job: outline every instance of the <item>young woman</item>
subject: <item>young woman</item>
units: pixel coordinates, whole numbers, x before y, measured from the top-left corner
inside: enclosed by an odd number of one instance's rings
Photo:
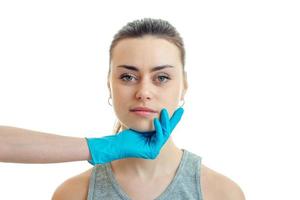
[[[109,89],[113,107],[119,122],[116,127],[116,134],[130,128],[143,132],[156,129],[151,121],[160,115],[160,109],[165,108],[172,116],[183,100],[188,88],[186,72],[184,68],[185,60],[185,52],[182,39],[174,27],[165,20],[145,18],[128,23],[115,35],[110,48],[110,65],[107,84]],[[170,136],[155,159],[151,160],[136,158],[125,158],[97,165],[83,173],[67,180],[58,187],[53,196],[53,200],[70,199],[95,199],[108,199],[112,200],[123,199],[145,200],[150,199],[173,199],[236,200],[241,200],[245,199],[242,191],[238,185],[228,178],[206,167],[201,161],[201,157],[187,150],[177,147]],[[122,144],[129,143],[125,139]]]

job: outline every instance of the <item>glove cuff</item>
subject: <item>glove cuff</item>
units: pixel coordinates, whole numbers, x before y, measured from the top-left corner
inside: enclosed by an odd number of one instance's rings
[[[94,152],[92,148],[92,146],[89,141],[89,139],[85,137],[85,139],[87,143],[88,149],[89,147],[89,151],[91,158],[92,159],[87,161],[92,165],[95,165],[94,158],[94,156],[92,152]]]

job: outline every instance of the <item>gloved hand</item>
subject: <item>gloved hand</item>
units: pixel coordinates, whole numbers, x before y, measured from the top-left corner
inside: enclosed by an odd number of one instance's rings
[[[155,129],[154,131],[144,132],[139,132],[132,129],[127,129],[115,135],[111,135],[98,138],[86,138],[92,159],[88,161],[91,165],[99,164],[103,164],[115,160],[132,157],[137,158],[154,159],[158,156],[161,149],[168,139],[173,130],[182,117],[184,110],[180,106],[174,113],[170,120],[168,113],[166,109],[162,109],[160,116],[160,121],[155,117],[153,121]]]

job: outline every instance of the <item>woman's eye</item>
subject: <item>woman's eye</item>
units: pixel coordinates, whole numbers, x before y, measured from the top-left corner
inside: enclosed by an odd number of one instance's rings
[[[165,82],[171,79],[167,76],[158,76],[159,83],[160,82]]]
[[[125,82],[130,82],[138,80],[136,77],[129,74],[124,74],[120,76],[120,79]],[[163,75],[159,75],[161,76],[157,76],[155,79],[155,83],[157,81],[159,84],[164,83],[171,79],[170,77]]]
[[[135,79],[135,77],[127,74],[123,75],[121,75],[120,79],[124,81],[132,81],[130,80]]]

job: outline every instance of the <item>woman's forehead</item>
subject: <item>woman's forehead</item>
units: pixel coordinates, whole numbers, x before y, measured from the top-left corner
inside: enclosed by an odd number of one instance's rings
[[[144,66],[151,66],[170,65],[175,66],[181,64],[180,56],[180,52],[177,46],[170,42],[164,39],[157,38],[151,37],[146,37],[144,38],[136,38],[124,39],[118,42],[114,48],[112,53],[111,64],[113,67],[121,65]]]

